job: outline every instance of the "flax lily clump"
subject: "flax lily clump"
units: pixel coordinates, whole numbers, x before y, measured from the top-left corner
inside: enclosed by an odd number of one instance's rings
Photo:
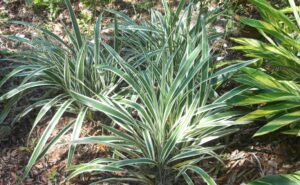
[[[110,45],[104,45],[115,59],[119,67],[99,65],[99,69],[113,72],[126,82],[131,92],[128,96],[121,98],[109,98],[102,96],[97,96],[93,98],[74,92],[73,97],[84,104],[109,116],[117,126],[102,125],[111,135],[85,137],[72,141],[76,144],[84,144],[97,143],[106,144],[113,153],[112,158],[98,158],[88,163],[76,165],[70,168],[72,172],[68,179],[86,172],[122,172],[123,176],[101,179],[93,184],[109,181],[134,181],[146,184],[155,184],[160,185],[175,184],[182,177],[187,184],[194,184],[189,174],[194,172],[203,178],[206,183],[211,185],[216,183],[197,163],[208,158],[219,158],[214,151],[221,147],[217,145],[209,146],[210,142],[234,132],[237,128],[228,128],[236,124],[233,119],[241,113],[229,110],[224,101],[246,90],[243,88],[236,88],[221,96],[216,93],[216,88],[224,82],[225,76],[255,61],[240,63],[217,70],[212,62],[209,45],[210,40],[206,28],[206,16],[199,12],[196,25],[185,25],[187,19],[191,14],[189,10],[193,6],[189,4],[185,15],[168,12],[168,7],[165,15],[160,17],[157,28],[153,28],[145,23],[125,25],[133,20],[122,15],[126,22],[120,22],[117,27],[119,35],[125,35],[122,31],[131,29],[132,37],[126,37],[125,49],[129,54],[122,57]],[[134,37],[133,31],[150,41],[154,38],[166,38],[166,42],[160,43],[160,47],[154,48],[148,47],[145,40],[138,36]],[[142,65],[136,69],[125,60],[131,60]],[[137,57],[132,57],[135,49],[143,52]],[[167,26],[163,22],[168,23],[169,31],[161,31]],[[176,12],[180,12],[185,1],[183,1]],[[157,39],[152,41],[159,44]],[[169,17],[174,16],[170,22]],[[173,39],[176,35],[177,39]]]
[[[183,180],[188,184],[193,184],[190,174],[195,173],[201,176],[206,183],[211,185],[216,183],[198,164],[203,160],[209,158],[220,159],[214,151],[221,148],[215,140],[232,133],[238,129],[230,127],[238,124],[233,120],[241,113],[236,111],[230,111],[225,101],[241,93],[247,89],[242,87],[235,88],[222,95],[218,94],[217,90],[233,72],[256,61],[249,61],[228,66],[219,70],[213,62],[213,56],[210,51],[209,43],[214,41],[215,36],[207,31],[208,26],[218,13],[198,12],[195,20],[192,20],[194,5],[182,0],[174,13],[166,0],[162,0],[165,11],[164,15],[156,11],[152,11],[150,22],[146,21],[138,24],[120,12],[110,11],[116,15],[113,28],[113,44],[103,42],[100,35],[101,17],[96,21],[94,38],[90,39],[81,34],[69,0],[65,0],[71,16],[73,31],[65,30],[69,40],[65,42],[56,35],[46,30],[30,24],[19,22],[14,23],[30,26],[44,35],[30,39],[22,38],[15,36],[3,36],[9,39],[13,39],[28,45],[28,49],[21,51],[11,58],[15,65],[15,69],[0,82],[0,87],[12,77],[22,77],[23,81],[16,87],[10,90],[0,97],[0,102],[6,102],[6,106],[1,115],[1,122],[22,97],[34,91],[42,89],[47,92],[44,96],[35,98],[36,102],[21,113],[19,117],[26,115],[32,108],[41,107],[33,124],[33,130],[51,108],[57,110],[38,140],[24,173],[24,177],[28,174],[32,166],[68,131],[72,130],[71,142],[68,157],[68,167],[71,172],[68,179],[85,172],[121,172],[125,176],[105,179],[99,179],[99,182],[110,181],[135,181],[147,184],[155,184],[164,185],[178,183]],[[85,164],[72,165],[72,159],[77,144],[91,144],[93,143],[106,144],[112,153],[111,158],[99,158]],[[94,120],[97,116],[105,114],[113,123],[101,125],[109,135],[85,137],[79,138],[81,126],[86,119]],[[70,122],[56,135],[50,139],[52,133],[64,113],[71,113],[75,118]]]
[[[35,97],[33,103],[17,116],[17,120],[25,116],[33,109],[40,108],[32,127],[31,133],[38,123],[42,121],[46,114],[55,107],[56,111],[43,133],[38,140],[24,173],[24,177],[28,174],[34,163],[42,157],[47,151],[52,146],[58,141],[60,137],[72,129],[72,139],[76,139],[79,135],[82,124],[87,119],[94,120],[96,115],[91,111],[89,107],[73,98],[71,92],[76,92],[92,98],[95,94],[108,95],[112,93],[121,81],[117,76],[112,73],[97,68],[96,66],[102,64],[115,66],[114,60],[110,53],[103,48],[100,34],[101,28],[101,17],[97,19],[95,26],[95,33],[93,38],[86,37],[81,33],[69,0],[65,0],[72,22],[72,31],[66,29],[65,32],[68,38],[66,42],[58,36],[47,30],[31,24],[22,22],[14,21],[12,23],[30,27],[41,34],[31,39],[8,35],[2,37],[20,42],[28,47],[17,52],[9,58],[4,60],[13,62],[14,70],[0,81],[0,87],[10,79],[15,77],[23,79],[18,86],[14,87],[4,94],[0,96],[0,101],[5,103],[4,110],[1,111],[0,122],[4,121],[11,109],[16,106],[19,100],[26,97],[29,94],[39,91],[46,92],[40,97]],[[70,113],[77,118],[70,122],[66,123],[65,127],[46,144],[56,126],[64,113]],[[74,143],[70,148],[68,156],[68,165],[71,164],[76,145]]]

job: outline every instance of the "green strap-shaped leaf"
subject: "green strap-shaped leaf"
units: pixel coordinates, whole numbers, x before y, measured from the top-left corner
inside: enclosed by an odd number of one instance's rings
[[[107,114],[108,115],[128,123],[134,122],[134,120],[132,118],[122,111],[116,108],[105,103],[88,97],[77,93],[72,91],[73,92],[70,92],[72,96],[73,97],[85,105],[102,112]]]
[[[169,138],[163,146],[161,153],[159,157],[160,157],[160,161],[163,163],[164,163],[168,162],[166,161],[169,157],[169,155],[174,151],[172,150],[176,147],[176,143],[179,137],[180,128],[178,126],[177,129],[173,131],[173,132],[170,136]]]
[[[284,81],[280,81],[269,75],[257,69],[255,69],[246,67],[242,69],[243,72],[247,74],[247,77],[246,75],[243,81],[243,75],[239,80],[239,78],[236,80],[247,85],[254,87],[253,86],[261,89],[265,89],[269,90],[270,89],[274,91],[281,92],[285,92],[296,95],[296,96],[299,95],[299,86],[294,82]]]
[[[23,181],[26,176],[27,176],[30,170],[36,161],[39,157],[42,151],[43,151],[43,147],[44,147],[52,132],[59,121],[59,120],[68,107],[70,106],[73,101],[74,100],[69,100],[65,102],[64,102],[53,117],[44,131],[41,137],[35,147],[33,152],[25,169],[22,178]]]
[[[238,119],[238,121],[247,121],[262,117],[270,115],[283,111],[297,107],[299,107],[300,106],[299,103],[295,102],[296,103],[290,102],[281,102],[279,103],[267,105],[244,116]]]
[[[71,84],[71,71],[69,61],[67,58],[64,63],[64,81],[66,88],[70,89],[71,87],[72,89]]]
[[[70,1],[71,0],[65,0],[65,3],[67,7],[71,18],[72,24],[75,34],[77,40],[78,48],[81,48],[83,44],[83,43],[79,27],[77,22],[76,17],[71,4]]]
[[[239,50],[245,52],[247,56],[257,58],[266,59],[264,58],[269,58],[268,62],[273,63],[277,62],[275,61],[282,59],[287,60],[289,61],[282,64],[282,65],[287,67],[292,68],[296,65],[297,67],[300,63],[300,59],[296,56],[294,52],[287,47],[282,47],[284,46],[275,44],[273,40],[261,31],[262,33],[268,40],[271,44],[266,43],[255,39],[243,38],[233,38],[234,41],[240,44],[240,45],[233,47],[232,48],[232,49]],[[282,42],[291,45],[291,47],[295,47],[299,49],[299,43],[293,38],[284,38],[286,37],[280,35],[276,35],[275,37],[282,40]]]
[[[280,129],[280,128],[285,126],[289,124],[300,120],[300,111],[294,111],[296,112],[288,113],[273,120],[262,127],[256,132],[254,136],[260,136],[266,134],[267,134],[276,130]]]
[[[46,86],[50,86],[52,85],[53,87],[53,84],[48,82],[40,81],[36,81],[38,82],[29,82],[19,86],[14,89],[13,89],[0,97],[0,102],[4,100],[9,99],[18,94],[28,89],[36,87]]]
[[[224,68],[217,71],[213,74],[209,76],[206,80],[206,81],[209,80],[219,77],[223,75],[233,74],[233,73],[238,71],[244,67],[245,67],[258,61],[258,59],[252,59],[254,60],[244,61],[246,62],[241,62],[236,64],[230,65]]]
[[[120,160],[112,163],[112,166],[123,167],[125,166],[136,165],[142,164],[146,165],[144,164],[151,165],[156,165],[156,162],[154,160],[147,158],[142,158],[138,159],[130,159]]]
[[[132,131],[127,134],[126,132],[121,132],[117,129],[113,128],[114,127],[108,126],[103,124],[102,127],[110,132],[114,134],[120,138],[120,140],[129,144],[143,146],[143,141],[137,137],[137,133],[132,132]],[[130,130],[128,126],[127,128],[126,125],[124,125],[125,129]]]
[[[154,161],[156,157],[155,154],[155,148],[154,148],[152,139],[149,131],[148,130],[143,132],[143,136],[147,151],[147,155],[149,155],[146,157],[152,158]]]
[[[16,103],[20,100],[21,96],[17,95],[19,96],[12,97],[14,98],[8,100],[8,102],[6,102],[2,110],[1,109],[0,118],[0,124],[2,124],[7,117],[12,108],[16,105]]]
[[[82,107],[84,108],[81,108],[78,115],[74,125],[73,131],[71,137],[71,141],[73,141],[77,139],[79,137],[82,125],[84,121],[86,113],[88,109],[87,107]],[[76,146],[76,144],[71,144],[68,152],[67,165],[68,166],[70,166],[72,161]]]
[[[203,179],[206,183],[208,185],[217,185],[215,181],[214,181],[212,177],[209,176],[209,174],[207,174],[204,170],[197,166],[189,165],[187,166],[180,171],[177,176],[179,175],[179,176],[185,173],[186,173],[187,170],[190,170],[196,173],[203,178]]]
[[[249,90],[249,88],[244,86],[240,86],[236,87],[228,91],[224,94],[216,99],[212,105],[223,102],[225,102],[230,99],[235,97],[235,96],[239,95],[248,90]]]
[[[182,160],[186,160],[186,159],[201,155],[206,154],[213,155],[211,156],[215,155],[215,154],[212,149],[214,148],[212,148],[202,147],[198,149],[196,148],[192,150],[189,150],[183,151],[180,153],[171,158],[168,162],[169,163],[176,161]]]
[[[296,31],[300,32],[299,31],[296,25],[285,15],[279,10],[274,9],[267,1],[263,0],[251,0],[251,3],[255,5],[260,11],[262,14],[262,12],[266,15],[268,15],[272,17],[273,19],[277,19],[278,22],[281,21],[288,26]]]
[[[42,151],[37,159],[38,160],[42,158],[48,151],[53,146],[59,141],[59,139],[71,129],[74,122],[74,120],[70,120],[72,121],[69,123],[60,130],[51,140],[44,148],[43,151]]]
[[[290,129],[283,132],[281,132],[281,133],[289,135],[298,136],[299,138],[300,134],[300,129],[298,128],[299,129],[295,128],[294,129]]]
[[[95,41],[94,46],[94,63],[95,65],[99,64],[100,60],[99,62],[100,57],[99,55],[100,51],[99,48],[100,42],[99,38],[100,39],[101,22],[102,20],[102,13],[96,20],[95,29],[95,33],[94,37]]]
[[[37,116],[36,117],[32,127],[28,135],[27,143],[29,144],[29,139],[32,133],[36,126],[49,110],[55,105],[62,99],[65,97],[64,95],[60,95],[52,99],[41,108]]]
[[[203,178],[205,182],[209,185],[217,185],[215,181],[214,182],[213,178],[210,177],[204,170],[199,167],[195,166],[189,166],[188,169],[195,172]]]
[[[25,66],[21,66],[16,68],[15,69],[5,76],[0,82],[0,89],[4,83],[12,77],[13,77],[19,73],[29,68]]]
[[[242,17],[241,20],[241,22],[249,26],[256,28],[256,29],[261,30],[272,35],[284,43],[287,43],[291,45],[296,47],[298,50],[300,47],[297,41],[292,38],[292,37],[277,31],[278,29],[273,25],[267,22],[253,19],[249,19],[249,18]]]
[[[12,124],[18,121],[21,121],[19,120],[28,114],[28,113],[37,108],[43,106],[50,101],[47,99],[43,99],[30,105],[26,108],[20,113],[15,117],[12,123]]]
[[[72,143],[77,144],[102,144],[117,143],[122,142],[124,141],[119,138],[115,136],[92,136],[90,137],[86,137],[80,138],[76,140],[72,141]]]
[[[298,27],[299,29],[300,27],[300,19],[299,12],[298,12],[296,4],[294,0],[289,0],[289,3],[292,9],[293,9],[293,13],[295,17]]]
[[[61,38],[50,31],[46,29],[39,27],[36,25],[29,23],[21,21],[9,21],[9,23],[18,24],[30,27],[38,30],[52,38],[60,43],[66,47],[71,51],[74,52],[74,50],[64,42]]]
[[[76,63],[75,72],[77,80],[82,81],[80,82],[84,82],[85,63],[86,61],[87,52],[87,48],[86,41],[83,46],[80,49],[79,54],[76,60]]]
[[[194,185],[194,184],[191,178],[185,173],[182,174],[182,175],[184,178],[185,182],[189,185]]]
[[[124,170],[120,168],[113,166],[106,165],[94,164],[89,164],[89,163],[85,165],[81,165],[81,167],[77,169],[73,172],[67,177],[67,180],[69,180],[74,177],[80,174],[88,172],[100,171],[103,172],[124,172]]]
[[[287,101],[292,100],[298,98],[295,96],[287,93],[275,92],[273,93],[262,93],[255,95],[239,95],[227,101],[230,105],[242,106],[249,105],[265,103],[271,102],[275,102],[289,100]]]
[[[127,182],[135,182],[133,183],[139,182],[143,182],[146,184],[148,183],[149,185],[149,181],[144,182],[143,180],[143,179],[134,178],[133,176],[133,178],[119,177],[114,177],[112,178],[108,178],[98,181],[92,183],[89,185],[97,185],[102,184],[106,182],[114,183],[118,182],[122,183]],[[150,182],[151,184],[151,181]]]

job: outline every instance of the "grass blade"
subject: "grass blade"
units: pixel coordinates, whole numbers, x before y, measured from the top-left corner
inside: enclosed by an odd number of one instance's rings
[[[30,170],[40,155],[43,150],[43,148],[51,134],[55,127],[59,121],[59,120],[68,107],[70,106],[73,101],[74,100],[69,100],[65,102],[64,102],[60,108],[58,110],[49,123],[42,135],[34,149],[34,150],[24,171],[22,178],[23,181],[26,176],[27,176]]]

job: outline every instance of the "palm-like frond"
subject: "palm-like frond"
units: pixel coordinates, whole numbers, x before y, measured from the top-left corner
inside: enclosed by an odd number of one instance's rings
[[[263,105],[256,110],[240,118],[240,120],[251,120],[264,117],[268,119],[268,123],[258,130],[255,136],[257,136],[269,133],[288,125],[292,127],[290,130],[283,133],[290,134],[299,135],[299,130],[297,127],[300,117],[299,110],[299,98],[300,88],[299,84],[300,64],[300,60],[298,55],[300,47],[299,38],[300,29],[297,24],[299,21],[299,16],[298,12],[295,8],[295,2],[292,0],[289,1],[291,6],[289,13],[293,13],[296,22],[282,11],[274,9],[267,1],[252,0],[252,2],[258,9],[264,20],[259,20],[244,18],[240,19],[243,23],[255,28],[262,34],[266,42],[253,39],[243,38],[233,39],[240,44],[232,49],[244,51],[247,56],[256,58],[262,61],[262,64],[257,67],[259,69],[244,68],[242,74],[235,79],[245,86],[256,88],[250,93],[245,94],[228,101],[234,105],[253,105],[251,104]]]
[[[270,4],[265,1],[252,0],[251,2],[256,6],[264,19],[265,20],[260,20],[245,18],[246,17],[241,18],[241,22],[249,26],[256,28],[260,32],[267,42],[246,38],[234,38],[233,40],[240,44],[240,45],[233,47],[233,49],[240,50],[246,53],[247,56],[252,57],[258,58],[264,61],[263,65],[265,69],[272,73],[273,76],[279,79],[286,80],[297,80],[300,72],[299,70],[300,60],[297,54],[300,48],[298,38],[300,30],[293,20],[279,10],[274,9]]]

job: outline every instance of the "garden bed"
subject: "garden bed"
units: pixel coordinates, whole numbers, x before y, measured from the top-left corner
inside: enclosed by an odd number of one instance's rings
[[[224,164],[216,160],[208,159],[197,164],[208,172],[210,176],[214,178],[217,184],[224,185],[235,185],[242,184],[266,175],[285,174],[294,172],[300,169],[300,141],[299,137],[289,136],[284,136],[279,133],[252,138],[255,133],[260,127],[260,123],[254,123],[242,127],[238,132],[218,141],[227,146],[219,151],[220,155],[224,162]],[[40,137],[54,113],[48,113],[46,117],[43,121],[34,131],[28,140],[28,134],[31,129],[31,125],[37,112],[33,112],[19,122],[13,125],[8,124],[16,117],[13,111],[0,127],[0,132],[4,133],[0,137],[0,185],[12,185],[17,183],[26,165],[37,142],[36,138]],[[58,142],[46,155],[33,166],[28,176],[23,182],[23,184],[80,184],[84,185],[95,181],[96,177],[109,178],[110,174],[105,172],[99,175],[86,174],[75,177],[69,181],[65,181],[68,173],[66,169],[68,150],[68,146],[71,139],[71,132],[67,132]],[[70,27],[71,23],[66,11],[62,11],[52,22],[44,18],[48,14],[44,11],[37,13],[27,7],[24,2],[6,3],[0,1],[0,11],[4,10],[3,16],[8,19],[27,21],[33,23],[50,27],[54,33],[66,39],[63,28],[59,21],[65,20]],[[105,144],[89,144],[78,146],[74,156],[74,162],[78,164],[88,162],[99,157],[111,157],[111,152]],[[216,45],[213,52],[219,52],[222,58],[229,59],[243,58],[240,52],[232,51],[227,48],[234,43],[227,37]],[[26,29],[22,26],[10,25],[0,25],[0,34],[18,34],[25,37],[29,37],[33,34],[31,29]],[[102,135],[101,125],[97,122],[86,121],[83,126],[80,132],[80,137]],[[0,38],[0,59],[4,58],[21,46]],[[147,18],[149,14],[139,10],[131,9],[130,3],[124,1],[123,3],[113,5],[119,9],[124,9],[136,19]],[[68,121],[76,118],[71,115],[62,117],[59,121],[57,128],[51,134],[50,139],[57,134]],[[248,32],[250,37],[257,37],[248,30],[240,29],[236,35],[247,37]],[[197,176],[192,175],[194,182],[199,185],[205,184],[202,179]],[[234,87],[236,83],[230,83],[219,91],[226,92]],[[30,100],[21,100],[19,110],[27,105]],[[80,8],[78,3],[73,4],[76,13],[79,14]],[[0,62],[0,68],[10,67],[10,64]],[[6,84],[5,88],[8,88],[19,81],[17,80],[11,84]],[[161,4],[155,3],[156,8],[161,9]],[[86,27],[80,28],[90,30],[90,24]],[[43,91],[33,92],[39,94],[43,94]],[[122,174],[115,173],[114,176],[121,176]],[[6,74],[0,74],[1,79]],[[0,103],[0,110],[4,106]],[[175,2],[173,6],[178,6]],[[111,21],[107,19],[107,23]],[[256,11],[254,17],[256,17]]]

